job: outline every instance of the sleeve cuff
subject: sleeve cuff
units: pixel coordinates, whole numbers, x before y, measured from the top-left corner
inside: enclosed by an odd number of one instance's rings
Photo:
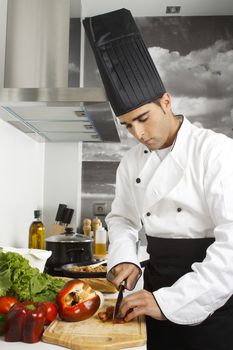
[[[109,280],[111,283],[114,278],[114,276],[112,272],[112,269],[117,266],[121,264],[126,263],[134,265],[137,267],[138,267],[139,273],[138,277],[135,283],[135,284],[132,289],[129,290],[133,290],[135,287],[142,274],[142,271],[140,266],[135,263],[125,261],[115,265],[108,271],[106,276],[107,280]]]

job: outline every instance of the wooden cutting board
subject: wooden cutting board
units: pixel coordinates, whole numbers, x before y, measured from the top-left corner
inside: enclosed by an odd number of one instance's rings
[[[143,317],[140,317],[127,323],[119,324],[114,324],[110,321],[103,322],[99,320],[97,314],[92,317],[84,321],[76,322],[65,322],[60,320],[56,320],[44,331],[42,339],[45,342],[54,344],[75,350],[106,350],[108,349],[115,350],[132,347],[141,346],[146,343],[146,332],[145,321]],[[114,305],[116,301],[115,299],[105,299],[103,309],[110,305]]]

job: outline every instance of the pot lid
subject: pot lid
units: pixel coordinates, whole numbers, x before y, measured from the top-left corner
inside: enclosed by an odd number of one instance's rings
[[[89,242],[93,241],[89,238],[81,234],[76,234],[76,233],[74,234],[62,234],[51,236],[46,238],[46,242],[52,242],[65,243],[69,242],[67,243],[87,242]]]

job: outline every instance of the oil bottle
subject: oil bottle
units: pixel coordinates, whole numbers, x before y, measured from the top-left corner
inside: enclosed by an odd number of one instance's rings
[[[107,233],[104,227],[100,227],[96,230],[95,243],[95,255],[106,255],[106,249],[107,237]]]
[[[29,239],[28,246],[29,248],[38,249],[45,249],[45,227],[42,221],[41,220],[41,211],[39,210],[35,210],[34,213],[34,220],[31,224],[29,230]]]

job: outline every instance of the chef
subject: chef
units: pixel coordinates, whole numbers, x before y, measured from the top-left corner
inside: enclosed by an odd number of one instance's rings
[[[111,105],[120,122],[140,142],[125,154],[117,170],[116,192],[111,211],[106,218],[110,240],[108,269],[114,277],[113,281],[117,287],[124,280],[128,289],[133,289],[141,273],[135,247],[140,229],[144,227],[148,243],[147,249],[150,258],[144,272],[144,289],[125,296],[121,308],[121,314],[127,322],[140,315],[146,316],[148,342],[147,349],[154,350],[229,350],[233,348],[233,163],[233,141],[224,135],[192,125],[184,116],[172,113],[171,98],[164,86],[129,10],[122,9],[83,20],[84,26],[94,52],[99,70]]]

